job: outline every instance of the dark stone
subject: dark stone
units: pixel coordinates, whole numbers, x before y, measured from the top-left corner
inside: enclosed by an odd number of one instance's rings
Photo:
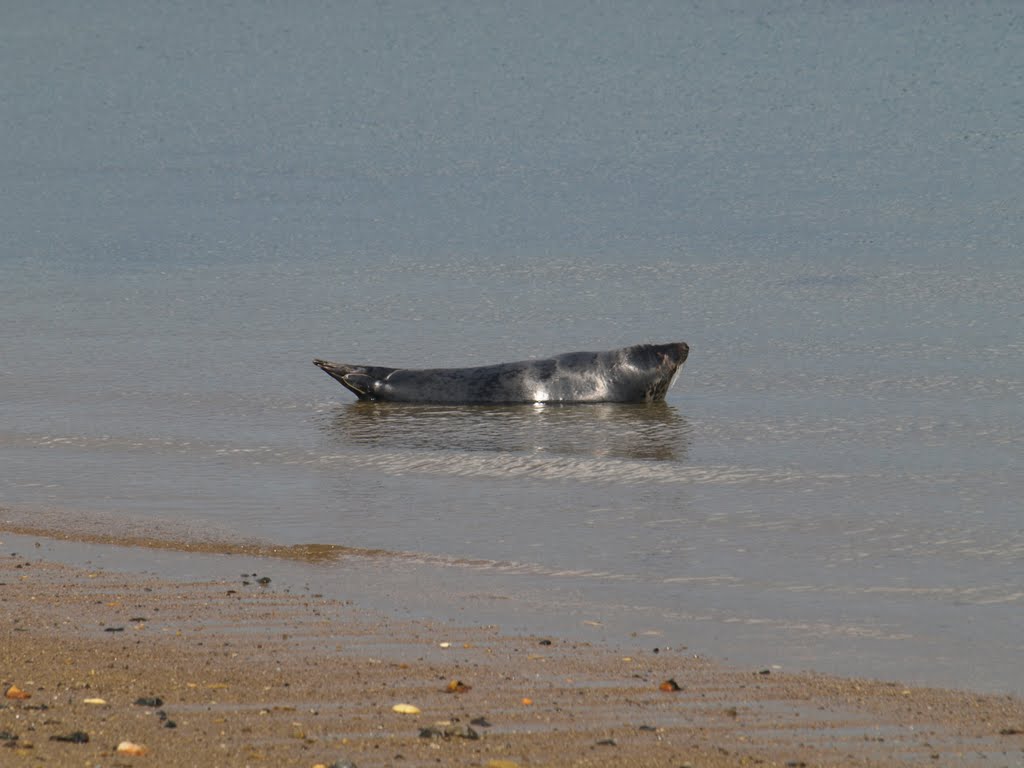
[[[65,735],[55,735],[50,737],[50,740],[54,741],[81,744],[89,742],[89,735],[83,731],[75,731]]]
[[[462,738],[470,740],[476,740],[480,738],[479,734],[472,728],[468,726],[461,726],[450,725],[441,727],[435,726],[420,729],[419,734],[420,738],[440,739],[448,740],[452,738]]]

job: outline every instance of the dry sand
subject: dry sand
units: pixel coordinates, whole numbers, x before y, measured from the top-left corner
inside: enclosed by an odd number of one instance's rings
[[[229,582],[184,583],[72,567],[41,559],[36,551],[0,556],[0,686],[23,691],[30,698],[0,698],[0,765],[7,766],[408,766],[695,766],[1024,766],[1024,702],[1017,698],[767,670],[731,668],[638,638],[635,648],[612,648],[538,637],[504,636],[494,627],[460,627],[394,619],[321,596],[284,593],[251,577]],[[146,754],[137,757],[115,751],[126,740],[142,746]],[[398,703],[415,705],[420,714],[399,714],[392,709]],[[670,678],[679,684],[678,692],[660,689]],[[450,692],[454,680],[467,689]]]

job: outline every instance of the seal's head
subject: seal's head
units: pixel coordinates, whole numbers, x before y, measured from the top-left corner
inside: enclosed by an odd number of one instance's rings
[[[645,399],[650,402],[663,400],[678,376],[688,356],[689,348],[685,342],[675,342],[666,344],[654,345],[647,344],[630,347],[625,350],[625,364],[634,368],[649,373],[649,378],[645,390]]]

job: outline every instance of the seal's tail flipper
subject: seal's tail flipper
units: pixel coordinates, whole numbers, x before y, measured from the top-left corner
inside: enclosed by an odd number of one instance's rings
[[[320,359],[315,359],[312,363],[336,380],[362,400],[376,400],[375,385],[396,369],[381,367],[358,366],[335,363]]]
[[[375,385],[380,381],[365,374],[357,373],[351,373],[342,377],[339,381],[344,386],[354,393],[362,400],[373,400],[377,399]]]

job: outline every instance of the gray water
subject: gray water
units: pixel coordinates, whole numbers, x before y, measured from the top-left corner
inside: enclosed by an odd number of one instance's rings
[[[358,566],[320,563],[295,576],[342,594],[361,578],[369,599],[426,614],[617,639],[640,636],[739,661],[1024,693],[1024,359],[1024,195],[1024,11],[1016,2],[612,4],[167,4],[111,2],[8,4],[0,13],[0,499],[7,520],[55,519],[73,533],[94,524],[207,531],[286,544],[327,543],[392,552]],[[666,404],[649,406],[442,408],[360,403],[310,364],[313,357],[403,367],[469,365],[685,339],[692,355]]]

